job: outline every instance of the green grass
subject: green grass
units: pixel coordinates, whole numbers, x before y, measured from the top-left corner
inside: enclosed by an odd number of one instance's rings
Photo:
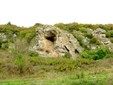
[[[45,58],[39,57],[39,55],[35,53],[31,52],[20,54],[22,53],[11,54],[3,50],[0,50],[0,85],[113,85],[113,78],[112,80],[113,72],[113,58],[105,58],[98,60],[94,60],[82,58],[77,58],[79,59],[74,60],[67,58]]]
[[[108,81],[110,78],[113,74],[109,74],[110,73],[104,74],[95,74],[91,75],[87,74],[84,74],[84,78],[83,76],[81,77],[76,76],[78,75],[75,73],[72,75],[70,75],[61,77],[54,79],[40,79],[36,78],[26,79],[13,80],[1,81],[0,85],[107,85],[109,82],[109,85],[112,85],[113,83],[113,78],[111,83],[111,80],[110,82]],[[80,75],[82,74],[77,74]],[[108,75],[112,75],[110,76]]]
[[[104,59],[95,61],[96,62],[85,59],[72,60],[63,58],[59,59],[55,58],[39,58],[33,57],[29,59],[33,61],[31,62],[35,62],[35,66],[39,66],[40,69],[37,69],[37,72],[33,74],[25,74],[18,76],[16,75],[18,74],[13,74],[14,77],[12,77],[8,76],[8,78],[0,80],[0,85],[113,85],[113,78],[112,80],[113,72],[113,58]],[[54,69],[56,68],[63,63],[65,68],[70,68],[68,67],[71,66],[72,61],[74,65],[75,61],[76,63],[76,68],[72,70],[68,69],[69,70],[60,71],[62,70],[58,70]],[[91,63],[86,63],[86,62],[90,62]],[[65,67],[65,65],[69,65],[67,66]]]

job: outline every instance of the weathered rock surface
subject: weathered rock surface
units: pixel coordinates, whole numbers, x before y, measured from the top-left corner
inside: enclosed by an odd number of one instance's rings
[[[97,29],[92,32],[92,33],[94,37],[98,39],[99,42],[103,45],[107,45],[111,44],[110,40],[108,38],[107,39],[105,34],[107,32],[103,29],[99,28]]]
[[[4,33],[0,33],[0,40],[3,42],[7,41],[7,37]]]
[[[104,46],[108,46],[109,50],[112,51],[113,49],[113,45],[109,39],[107,38],[106,37],[106,33],[105,35],[106,31],[104,29],[98,28],[92,32],[93,36],[97,39],[99,39],[97,40],[101,43],[100,44]]]
[[[36,29],[37,34],[36,37],[33,38],[31,42],[31,44],[29,48],[31,50],[39,53],[40,56],[47,57],[56,57],[65,56],[66,53],[69,53],[71,56],[71,58],[76,59],[78,57],[78,53],[82,51],[83,50],[79,44],[79,43],[75,37],[71,34],[70,34],[66,31],[60,29],[54,26],[45,25]]]

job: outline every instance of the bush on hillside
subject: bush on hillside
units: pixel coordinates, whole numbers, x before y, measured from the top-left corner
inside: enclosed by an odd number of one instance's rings
[[[113,30],[111,30],[109,31],[106,32],[106,37],[113,37]]]
[[[97,39],[93,37],[90,39],[90,44],[93,44],[100,45],[99,41]]]
[[[83,58],[96,60],[104,58],[106,56],[107,52],[108,49],[102,48],[98,48],[100,49],[91,50],[87,50],[80,53],[82,54],[80,54]]]

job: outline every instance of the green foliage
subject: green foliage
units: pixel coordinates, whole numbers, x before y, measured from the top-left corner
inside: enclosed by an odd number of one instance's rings
[[[113,37],[113,30],[111,30],[109,31],[106,32],[106,37]]]
[[[4,25],[0,25],[0,32],[2,32],[6,34],[9,34],[7,33],[12,32],[14,34],[15,33],[16,34],[20,31],[24,29],[24,28],[16,26],[17,25],[13,25],[9,22],[8,24]]]
[[[84,33],[84,36],[90,39],[94,38],[92,37],[94,36],[90,33]]]
[[[32,74],[33,73],[33,69],[32,66],[31,66],[29,61],[28,58],[25,58],[27,57],[19,53],[17,53],[15,57],[16,57],[14,64],[15,66],[16,64],[16,69],[15,70],[17,69],[18,74],[16,75],[20,74],[18,75],[25,75],[27,73],[28,74]],[[15,73],[16,73],[17,72],[15,72]]]
[[[77,35],[79,36],[75,35],[75,37],[78,41],[81,46],[83,46],[84,42],[83,44],[83,40],[82,36]]]
[[[101,26],[105,26],[103,27],[107,30],[113,30],[113,24],[108,24],[104,25]]]
[[[73,24],[68,24],[58,23],[60,24],[55,24],[55,26],[67,31],[71,33],[73,32],[74,29],[75,31],[75,27],[71,25]]]
[[[62,29],[66,29],[66,28],[65,24],[61,23],[57,24],[55,24],[55,26],[61,28]]]
[[[2,43],[1,48],[5,50],[7,50],[9,46],[10,45],[6,42],[7,43]]]
[[[39,57],[39,54],[36,52],[32,51],[28,51],[29,56],[32,57]]]
[[[84,72],[82,71],[77,73],[76,74],[76,79],[80,79],[85,77]]]
[[[83,39],[84,37],[80,35],[74,35],[74,36],[78,41],[81,46],[86,49],[87,49],[87,45],[84,43]]]
[[[89,50],[88,50],[81,52],[81,56],[84,58],[86,58],[96,60],[101,59],[105,57],[107,53],[106,49],[107,50],[108,49],[99,48],[101,49]]]
[[[113,38],[110,38],[110,40],[113,44]]]
[[[106,54],[105,58],[113,58],[113,53],[109,53],[107,54]]]
[[[19,32],[19,36],[22,38],[26,39],[29,44],[31,40],[36,34],[35,29],[33,28],[28,28],[30,29],[26,29]]]
[[[9,46],[8,42],[3,42],[1,38],[0,40],[0,48],[6,50],[7,50]]]
[[[65,58],[70,58],[71,57],[70,53],[64,53],[66,54],[62,57]]]
[[[26,64],[27,64],[25,59],[23,55],[21,54],[17,54],[17,59],[16,57],[15,64],[16,64],[19,71],[19,74],[23,74],[24,72],[24,68],[25,70]]]
[[[17,57],[15,62],[17,66],[18,65],[19,67],[23,66],[21,65],[24,64],[24,60],[25,60],[22,54],[17,54]]]
[[[90,44],[93,44],[100,45],[99,41],[95,38],[94,37],[90,39]]]
[[[7,25],[12,25],[11,22],[8,22]]]
[[[46,58],[34,57],[30,57],[29,60],[32,65],[37,66],[38,65],[41,69],[45,69],[46,70],[48,66],[48,71],[55,71],[60,72],[69,71],[73,71],[77,69],[77,67],[82,67],[82,65],[88,65],[92,63],[93,61],[86,59],[88,60],[84,59],[81,59],[73,60],[66,58]]]
[[[85,27],[80,27],[79,30],[80,31],[84,33],[87,33],[87,31]]]

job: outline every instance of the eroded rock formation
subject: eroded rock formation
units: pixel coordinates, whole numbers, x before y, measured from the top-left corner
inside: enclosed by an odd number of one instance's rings
[[[66,53],[67,55],[67,53],[71,55],[72,56],[70,57],[74,59],[78,57],[78,53],[82,51],[83,50],[79,44],[76,38],[75,39],[73,35],[68,33],[67,31],[61,30],[58,28],[54,26],[44,25],[44,26],[37,28],[36,30],[37,36],[32,39],[31,44],[29,49],[34,51],[38,52],[40,56],[45,57],[58,57],[65,56]]]

